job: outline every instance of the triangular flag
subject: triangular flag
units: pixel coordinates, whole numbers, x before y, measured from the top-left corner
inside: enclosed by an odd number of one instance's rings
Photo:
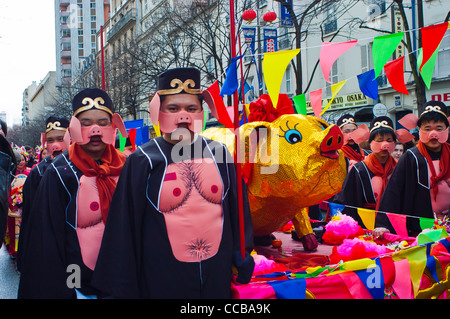
[[[375,73],[373,69],[370,70],[357,76],[361,92],[365,94],[367,96],[375,100],[377,100],[378,96],[378,84],[376,80],[375,79]]]
[[[229,116],[224,103],[222,97],[219,92],[220,92],[219,87],[217,79],[214,83],[203,92],[204,97],[209,101],[208,105],[210,105],[211,114],[222,124],[227,128],[234,130],[234,126],[232,121]],[[213,106],[211,109],[211,104]]]
[[[380,262],[380,258],[375,258],[375,265],[366,269],[360,270],[355,272],[358,276],[363,284],[367,289],[371,295],[373,299],[384,299],[384,290],[385,288],[383,274]],[[375,267],[374,272],[371,271]]]
[[[332,103],[339,91],[340,91],[347,81],[348,80],[345,80],[338,83],[331,85],[332,96],[331,98],[325,107],[322,111],[320,115],[323,115]]]
[[[322,90],[320,87],[320,89],[310,92],[310,98],[311,106],[313,110],[316,117],[319,119],[322,108]]]
[[[303,278],[297,278],[299,279],[278,280],[268,281],[267,283],[273,288],[278,299],[305,299],[306,293],[306,280]]]
[[[154,123],[153,125],[155,132],[156,136],[159,137],[161,136],[161,134],[159,122],[155,125]]]
[[[272,102],[275,109],[277,107],[280,89],[284,73],[289,63],[300,51],[300,49],[293,49],[295,50],[278,51],[274,52],[264,53],[263,68],[264,77],[267,89]]]
[[[224,95],[233,95],[234,92],[238,89],[239,85],[237,74],[237,60],[238,60],[244,56],[242,55],[232,58],[230,63],[226,70],[226,78],[223,84],[221,89],[220,94],[223,98]]]
[[[411,280],[413,286],[414,296],[417,294],[426,265],[427,261],[426,246],[417,246],[401,251],[400,251],[393,256],[394,261],[405,258],[409,261],[410,276]]]
[[[405,84],[404,77],[404,56],[396,59],[385,64],[384,68],[387,78],[393,89],[399,92],[404,94],[409,95],[408,91]]]
[[[337,43],[323,42],[322,45],[319,59],[323,74],[326,81],[331,84],[329,77],[330,71],[335,61],[345,52],[356,45],[357,39],[352,41]]]
[[[439,24],[421,28],[422,41],[423,59],[419,69],[421,71],[423,67],[428,61],[431,57],[438,47],[448,28],[448,21],[443,23]]]
[[[134,129],[130,129],[128,133],[129,133],[129,138],[132,146],[132,150],[134,153],[136,146],[135,142],[136,138],[136,128],[132,128]]]
[[[420,226],[422,230],[426,229],[430,229],[433,228],[434,224],[434,219],[429,218],[419,217]]]
[[[332,217],[340,213],[342,213],[345,207],[345,205],[334,203],[329,202],[328,205],[330,213],[331,218]]]
[[[121,133],[122,132],[118,131],[119,141],[119,149],[122,153],[123,152],[126,144],[126,138],[122,137]]]
[[[374,38],[372,50],[372,55],[374,66],[375,74],[375,78],[377,78],[386,63],[389,59],[396,48],[402,39],[404,34],[403,32],[396,33],[377,37]]]
[[[439,49],[439,45],[438,47],[433,54],[429,60],[425,63],[420,71],[420,73],[424,82],[428,89],[430,89],[432,77]],[[423,50],[419,48],[418,62],[418,66],[420,66],[423,60]]]
[[[404,236],[408,236],[408,233],[406,225],[406,215],[396,214],[390,213],[386,213],[387,216],[397,235]]]
[[[306,101],[305,94],[301,94],[301,95],[294,96],[293,98],[295,109],[297,114],[307,115]]]
[[[374,210],[365,209],[361,208],[357,208],[358,215],[359,215],[367,230],[373,230],[375,227],[375,219],[376,215]]]

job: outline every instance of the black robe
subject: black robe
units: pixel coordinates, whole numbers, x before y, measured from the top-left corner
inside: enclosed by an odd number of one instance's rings
[[[28,235],[25,259],[26,263],[22,265],[24,271],[20,279],[20,298],[49,298],[53,299],[76,298],[76,290],[72,287],[68,287],[67,282],[74,283],[69,277],[76,273],[69,265],[79,266],[81,277],[81,286],[78,291],[86,295],[99,294],[89,283],[93,272],[83,262],[76,230],[77,210],[77,197],[79,186],[79,179],[84,174],[69,160],[68,151],[55,158],[45,172],[40,183],[29,217],[29,225],[34,225],[27,230]]]
[[[419,151],[417,147],[413,147],[405,152],[399,160],[387,184],[378,209],[383,212],[388,212],[413,216],[430,218],[434,218],[430,193],[430,182],[428,172],[428,165],[426,159]],[[407,218],[407,228],[410,236],[415,236],[421,231],[419,218]],[[385,214],[379,213],[376,218],[375,227],[385,227],[395,234],[395,231]]]
[[[224,145],[200,136],[191,145],[191,154],[182,155],[187,159],[206,157],[214,158],[222,180],[225,194],[222,201],[223,216],[222,235],[217,253],[208,259],[198,262],[181,262],[173,255],[164,217],[158,210],[159,195],[168,165],[173,163],[171,152],[174,146],[161,137],[153,139],[130,155],[123,168],[111,203],[102,243],[93,277],[92,283],[105,294],[120,298],[231,298],[232,255],[240,249],[235,165]],[[248,253],[252,248],[252,226],[247,197],[244,191],[244,211],[246,246]],[[199,146],[203,153],[196,157],[195,151]]]
[[[372,185],[372,179],[375,175],[367,166],[363,161],[355,163],[345,179],[341,191],[333,197],[332,202],[340,204],[363,208],[375,209],[376,201]],[[355,208],[347,207],[342,211],[356,220],[361,227],[365,227]]]
[[[31,170],[23,186],[23,195],[22,218],[21,222],[20,229],[17,257],[17,266],[18,270],[22,273],[23,271],[22,266],[24,262],[24,252],[27,246],[28,234],[27,229],[29,226],[28,219],[35,196],[39,186],[41,180],[44,173],[48,167],[52,162],[52,157],[50,155],[46,157]],[[20,294],[20,288],[19,290],[19,296]]]

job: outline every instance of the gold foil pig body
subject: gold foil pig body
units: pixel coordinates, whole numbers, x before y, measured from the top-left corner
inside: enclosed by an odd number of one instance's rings
[[[341,189],[346,173],[346,167],[343,153],[338,151],[343,143],[343,137],[339,128],[334,125],[330,126],[324,121],[311,116],[305,116],[297,114],[287,114],[281,116],[272,122],[257,121],[242,125],[239,130],[240,144],[238,160],[241,163],[246,183],[255,236],[265,236],[279,229],[292,219],[299,238],[313,233],[308,216],[307,208],[331,197]],[[234,153],[234,133],[225,128],[210,128],[201,134],[207,137],[225,143],[232,154]]]

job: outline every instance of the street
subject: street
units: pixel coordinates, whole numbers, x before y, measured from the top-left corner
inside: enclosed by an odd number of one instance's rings
[[[4,245],[0,249],[0,299],[17,299],[17,293],[19,281],[19,275],[15,269],[14,261],[10,258],[8,253]]]

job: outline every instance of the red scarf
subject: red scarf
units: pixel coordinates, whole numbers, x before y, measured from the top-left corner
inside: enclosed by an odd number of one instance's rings
[[[110,143],[107,147],[101,159],[102,164],[100,165],[91,157],[84,152],[79,144],[73,143],[69,148],[69,158],[77,168],[81,170],[86,177],[91,177],[95,176],[99,195],[102,217],[105,224],[111,200],[116,187],[116,182],[110,176],[119,176],[126,159],[125,155],[117,150]]]
[[[440,171],[439,175],[436,174],[435,168],[432,162],[432,160],[426,148],[425,144],[419,141],[417,147],[421,154],[426,158],[431,174],[430,180],[431,182],[431,187],[433,191],[434,198],[436,198],[438,191],[438,184],[441,180],[445,180],[450,178],[450,171],[449,167],[450,157],[450,144],[446,143],[442,143],[442,151],[439,163]]]
[[[344,152],[345,157],[349,158],[350,160],[354,160],[358,162],[363,161],[365,157],[364,154],[364,152],[361,147],[360,149],[360,153],[356,152],[352,147],[347,144],[340,149]]]
[[[389,156],[384,166],[379,162],[374,153],[370,153],[364,160],[364,162],[372,173],[382,178],[382,187],[378,199],[376,207],[377,211],[379,206],[381,197],[387,184],[388,178],[392,173],[394,169],[396,164],[396,160],[391,156]]]

